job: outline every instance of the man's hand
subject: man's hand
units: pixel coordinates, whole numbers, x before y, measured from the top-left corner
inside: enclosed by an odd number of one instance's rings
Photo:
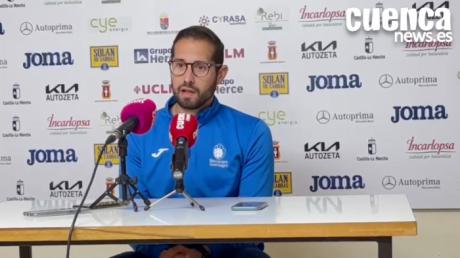
[[[181,245],[177,245],[164,251],[160,254],[160,258],[201,258],[203,257],[201,253],[197,250],[190,248],[185,247]]]

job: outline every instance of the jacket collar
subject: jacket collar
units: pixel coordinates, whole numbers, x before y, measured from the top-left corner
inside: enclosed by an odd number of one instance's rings
[[[217,114],[221,107],[221,105],[216,96],[214,96],[213,100],[210,106],[200,111],[197,118],[201,127],[203,125],[205,124],[210,120]],[[166,103],[165,108],[169,117],[172,118],[172,114],[171,109],[173,105],[177,102],[176,98],[173,96],[171,97],[170,97]]]

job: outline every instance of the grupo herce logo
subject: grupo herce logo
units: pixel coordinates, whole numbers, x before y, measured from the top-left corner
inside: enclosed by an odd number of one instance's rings
[[[71,148],[67,149],[30,149],[29,152],[30,157],[26,161],[30,167],[36,163],[76,163],[78,160],[78,158],[75,150]]]
[[[242,94],[244,89],[244,87],[243,86],[236,83],[235,79],[231,78],[227,78],[227,79],[222,80],[220,84],[217,85],[215,93],[220,95],[229,94]]]
[[[291,194],[293,190],[292,189],[292,172],[275,172],[274,179],[274,189],[276,193],[277,189],[279,191],[283,194]]]
[[[108,144],[106,148],[105,152],[103,153],[98,165],[103,165],[108,168],[112,167],[114,165],[119,165],[120,163],[118,144]],[[103,144],[94,144],[94,161],[96,164],[97,160],[97,159],[100,154],[102,150]]]
[[[424,7],[417,8],[402,8],[398,9],[394,8],[367,8],[361,9],[353,7],[346,10],[346,26],[348,31],[355,32],[361,29],[367,32],[374,31],[382,31],[394,32],[394,42],[452,42],[453,38],[451,22],[451,13],[449,9],[444,7],[440,7],[435,9]]]
[[[281,94],[289,94],[289,77],[287,72],[281,72],[279,73],[259,73],[259,85],[260,95],[269,95],[272,97],[277,97]]]
[[[308,92],[312,92],[316,89],[321,90],[326,89],[330,90],[339,89],[347,89],[360,88],[362,87],[362,83],[358,74],[351,74],[349,75],[342,74],[338,75],[314,75],[308,76],[310,80],[310,84],[305,87]]]
[[[134,63],[136,64],[157,63],[166,63],[170,60],[171,54],[171,48],[152,48],[148,49],[146,48],[143,48],[139,49],[134,49]]]
[[[90,48],[91,68],[99,68],[103,70],[107,70],[111,67],[119,67],[119,61],[118,46],[92,46]]]
[[[27,59],[23,63],[23,68],[28,69],[34,66],[68,66],[74,64],[74,59],[72,59],[72,54],[68,50],[63,52],[43,52],[39,53],[33,52],[24,53]]]
[[[316,192],[320,190],[356,190],[365,189],[366,185],[362,176],[360,175],[355,175],[351,176],[345,175],[321,176],[316,175],[312,177],[312,183],[308,189],[312,192]]]
[[[393,106],[394,114],[391,118],[391,122],[396,123],[401,121],[416,120],[443,120],[448,119],[448,115],[446,109],[444,105],[438,105],[434,106],[428,105],[424,106],[420,105],[418,106]]]

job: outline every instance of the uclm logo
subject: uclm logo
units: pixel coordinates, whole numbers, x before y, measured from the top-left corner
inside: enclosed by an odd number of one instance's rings
[[[451,20],[451,13],[449,9],[444,7],[434,9],[423,6],[422,8],[400,8],[399,10],[395,8],[363,8],[362,10],[358,8],[348,8],[346,11],[346,26],[348,31],[355,32],[361,29],[367,32],[385,30],[383,31],[394,32],[394,42],[452,42],[453,38]]]

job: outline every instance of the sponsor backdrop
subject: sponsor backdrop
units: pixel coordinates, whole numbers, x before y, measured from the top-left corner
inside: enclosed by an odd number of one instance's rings
[[[339,194],[406,193],[414,208],[460,208],[460,182],[458,144],[460,140],[460,104],[456,100],[460,94],[459,48],[455,46],[455,30],[459,22],[455,12],[458,8],[453,1],[299,1],[213,1],[41,0],[0,0],[0,177],[0,201],[23,200],[36,200],[36,206],[66,201],[77,202],[86,188],[98,153],[108,133],[120,124],[119,112],[126,103],[137,98],[150,98],[161,108],[171,94],[168,61],[171,53],[170,46],[178,30],[190,25],[208,26],[220,35],[225,44],[225,61],[230,67],[228,78],[219,85],[216,94],[221,101],[262,119],[269,125],[273,135],[276,160],[275,195],[335,195]],[[454,41],[449,43],[395,43],[391,32],[348,32],[345,26],[345,10],[350,7],[367,8],[423,8],[447,7],[451,10]],[[118,146],[110,145],[101,163],[90,197],[96,199],[114,181],[119,169]]]

